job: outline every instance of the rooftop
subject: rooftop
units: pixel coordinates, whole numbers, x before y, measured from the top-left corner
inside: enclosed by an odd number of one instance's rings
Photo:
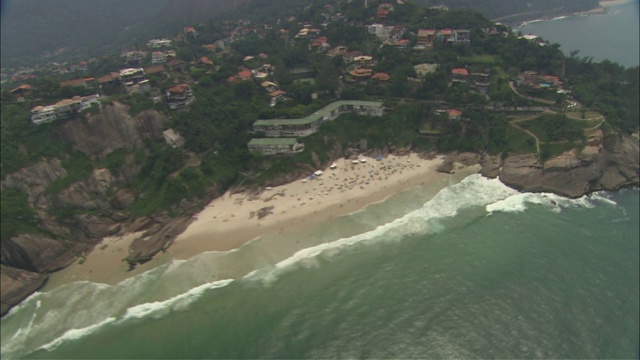
[[[254,126],[285,125],[302,125],[312,123],[319,119],[329,115],[332,112],[338,109],[342,106],[364,106],[369,107],[382,108],[383,104],[382,102],[347,100],[344,101],[337,101],[328,105],[314,113],[303,118],[285,119],[279,119],[257,120],[254,124]]]

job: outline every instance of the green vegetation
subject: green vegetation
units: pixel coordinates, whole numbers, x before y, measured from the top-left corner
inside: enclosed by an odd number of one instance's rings
[[[0,230],[1,234],[0,239],[4,241],[20,233],[31,233],[38,232],[38,220],[36,215],[28,204],[27,198],[27,194],[15,188],[7,188],[2,190],[1,195],[1,206],[0,210],[1,224]]]
[[[507,148],[508,153],[513,154],[517,154],[536,153],[537,151],[535,143],[535,139],[530,135],[523,131],[513,126],[509,126],[507,129],[507,137],[508,141]]]
[[[67,172],[66,176],[55,181],[47,188],[47,194],[57,194],[72,184],[78,181],[88,179],[93,171],[94,165],[86,154],[79,152],[74,152],[68,159],[62,160],[61,165]]]
[[[588,124],[582,121],[568,118],[561,115],[543,115],[535,119],[518,123],[523,127],[528,129],[536,135],[541,142],[556,142],[563,141],[573,143],[584,140],[583,128],[587,128]]]
[[[455,46],[437,42],[432,50],[422,52],[382,45],[372,36],[367,35],[363,28],[375,15],[379,1],[371,0],[369,9],[357,1],[351,2],[279,0],[256,6],[252,0],[239,5],[234,15],[253,23],[211,21],[196,25],[198,36],[175,41],[177,57],[187,63],[186,71],[150,76],[150,83],[160,92],[177,82],[189,83],[197,100],[181,111],[169,111],[165,103],[156,104],[149,96],[124,94],[123,87],[102,88],[104,103],[117,101],[127,105],[132,116],[150,108],[166,113],[170,119],[165,125],[178,131],[186,140],[184,148],[170,148],[160,139],[149,139],[131,155],[124,149],[117,149],[96,163],[86,155],[71,151],[72,145],[55,142],[57,128],[63,121],[36,126],[29,121],[30,108],[95,90],[59,86],[60,77],[42,76],[28,82],[34,87],[33,96],[20,104],[4,91],[2,95],[2,177],[42,159],[60,158],[68,174],[51,185],[46,194],[57,194],[75,182],[89,177],[95,167],[107,167],[116,177],[135,165],[142,167],[137,180],[125,185],[138,196],[128,211],[135,216],[178,212],[188,202],[207,198],[214,192],[221,193],[233,186],[265,184],[305,164],[316,166],[317,161],[328,162],[338,148],[356,147],[365,139],[368,148],[405,147],[444,152],[465,151],[493,154],[537,152],[535,138],[511,124],[501,111],[506,108],[536,105],[514,93],[509,84],[510,79],[527,70],[561,77],[578,101],[603,113],[607,119],[603,127],[609,131],[637,129],[638,109],[638,69],[625,69],[611,63],[592,64],[589,59],[565,58],[557,45],[542,46],[519,38],[514,34],[491,36],[483,28],[496,25],[477,13],[457,9],[469,1],[444,1],[455,10],[445,11],[424,8],[411,3],[397,6],[386,21],[390,24],[404,24],[407,30],[405,37],[411,45],[415,44],[417,30],[427,28],[462,28],[471,30],[471,46]],[[383,100],[388,111],[381,117],[367,117],[347,114],[322,126],[318,132],[299,141],[305,144],[305,151],[291,156],[262,156],[248,152],[246,144],[253,137],[252,124],[258,119],[297,118],[306,116],[339,99]],[[582,119],[582,113],[569,119],[560,115],[547,115],[519,124],[536,134],[542,142],[539,154],[542,160],[584,142],[584,129],[598,125],[600,119]],[[341,56],[330,58],[325,53],[310,51],[311,39],[293,39],[302,22],[318,28],[333,46],[344,45],[349,51],[358,50],[375,58],[372,71],[390,74],[389,81],[372,80],[353,83],[347,74],[353,67],[344,65]],[[269,107],[270,97],[257,81],[228,81],[243,66],[253,69],[268,63],[276,68],[268,78],[288,94],[286,100]],[[462,67],[472,72],[491,73],[491,82],[488,92],[472,83],[451,83],[451,69]],[[99,57],[89,64],[89,74],[97,77],[124,67],[118,55]],[[202,46],[226,37],[238,24],[245,24],[244,30],[252,29],[222,50],[211,51]],[[437,70],[418,81],[414,65],[425,63],[438,64]],[[452,107],[462,110],[461,119],[451,120],[445,115],[435,115]],[[297,80],[292,69],[312,69],[316,76]],[[205,68],[192,61],[202,56],[209,56],[216,66]],[[73,208],[56,211],[55,216],[63,221],[77,212]],[[326,22],[327,12],[344,14],[345,19]],[[175,13],[198,7],[192,3],[184,9],[171,1]],[[563,98],[554,93],[548,98],[559,101],[554,109],[559,111]],[[531,12],[551,4],[551,0],[531,6]],[[429,130],[430,139],[420,136],[420,129]],[[10,201],[19,202],[24,198],[12,193]],[[523,5],[516,1],[507,5],[515,8]],[[100,110],[91,107],[86,113],[95,114]],[[213,2],[202,7],[209,9],[216,8]],[[295,20],[283,18],[285,14],[295,15]],[[258,53],[267,53],[268,59],[257,57]],[[287,42],[280,30],[288,30]],[[330,3],[336,8],[329,10],[324,5]],[[242,61],[248,55],[255,57],[249,61]],[[21,227],[35,226],[29,221]],[[498,26],[499,31],[508,31],[506,27]]]

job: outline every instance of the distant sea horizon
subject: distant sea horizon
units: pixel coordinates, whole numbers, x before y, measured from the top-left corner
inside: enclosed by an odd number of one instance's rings
[[[260,238],[234,251],[204,253],[187,260],[177,260],[112,286],[84,281],[72,283],[48,292],[37,292],[15,308],[0,322],[0,355],[3,359],[100,358],[399,358],[625,359],[638,358],[640,330],[640,193],[637,186],[614,192],[600,191],[574,200],[547,193],[521,193],[498,181],[474,174],[437,192],[427,184],[395,195],[360,211],[291,233]],[[531,32],[544,37],[544,29],[561,29],[564,21],[576,21],[572,33],[557,40],[565,52],[579,48],[581,56],[594,56],[596,50],[571,41],[596,20],[604,28],[619,26],[605,22],[620,22],[614,6],[607,15],[539,22]],[[606,56],[621,64],[634,62],[627,47],[616,47]],[[228,269],[239,263],[253,265],[255,270],[230,278]],[[305,248],[280,261],[274,254],[288,250],[287,244],[305,244]]]
[[[545,20],[537,20],[525,22],[523,26],[513,27],[514,31],[520,31],[524,34],[530,34],[537,35],[552,43],[559,43],[563,52],[568,56],[572,50],[579,50],[578,57],[592,57],[594,61],[600,62],[606,59],[620,64],[626,67],[634,67],[640,65],[640,19],[639,0],[633,0],[622,4],[607,7],[607,12],[602,14],[561,16],[553,19]]]

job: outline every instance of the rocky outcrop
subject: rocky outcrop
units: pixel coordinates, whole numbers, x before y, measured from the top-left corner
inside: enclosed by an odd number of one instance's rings
[[[163,129],[163,123],[168,119],[162,114],[153,110],[146,110],[133,117],[128,114],[128,107],[115,101],[112,105],[104,106],[102,110],[98,115],[86,114],[86,119],[82,121],[70,121],[63,124],[54,130],[52,135],[56,140],[66,143],[70,143],[74,149],[82,152],[90,156],[95,156],[102,159],[115,150],[122,148],[131,150],[142,145],[144,137],[161,137]]]
[[[108,169],[95,169],[89,179],[77,182],[62,191],[56,196],[52,200],[51,208],[57,209],[72,208],[78,210],[88,211],[97,209],[106,210],[110,209],[111,198],[109,189],[114,179]]]
[[[535,155],[531,154],[509,156],[505,160],[498,175],[501,181],[509,186],[522,191],[539,192],[550,192],[574,198],[597,190],[616,190],[624,186],[635,185],[639,184],[639,167],[640,159],[638,141],[632,137],[619,135],[609,135],[602,138],[593,140],[582,151],[572,150],[548,160],[544,164],[540,163]]]
[[[190,216],[181,216],[176,218],[160,217],[139,222],[130,228],[130,230],[137,230],[146,229],[146,231],[130,245],[129,252],[127,260],[132,268],[139,264],[145,263],[153,258],[158,252],[166,250],[173,242],[176,236],[183,232],[194,219]]]
[[[55,181],[66,176],[67,172],[61,165],[61,161],[55,158],[48,161],[41,161],[9,175],[3,180],[1,185],[2,189],[11,187],[19,189],[27,194],[29,204],[35,208],[44,208],[48,207],[48,200],[44,195],[47,188]]]
[[[0,262],[5,265],[17,268],[44,274],[59,270],[69,265],[77,256],[81,252],[86,251],[91,248],[85,245],[59,241],[43,235],[37,234],[22,234],[3,241],[0,245]]]
[[[4,316],[8,312],[10,308],[16,305],[31,294],[39,289],[46,283],[48,276],[11,267],[10,266],[0,265],[0,281],[2,285],[2,291],[0,295],[0,316]]]

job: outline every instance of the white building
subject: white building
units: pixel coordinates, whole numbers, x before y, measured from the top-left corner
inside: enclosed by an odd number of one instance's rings
[[[164,52],[160,51],[154,51],[152,54],[152,65],[157,65],[166,63],[166,55]]]
[[[59,118],[67,117],[71,115],[75,112],[81,112],[89,108],[94,104],[100,105],[99,94],[92,95],[83,97],[77,96],[71,99],[65,99],[58,102],[56,104],[44,106],[37,106],[31,110],[32,115],[30,120],[36,125],[51,122]]]
[[[178,133],[174,130],[172,129],[168,129],[163,132],[163,137],[167,143],[171,146],[175,148],[184,145],[185,141],[185,139]]]
[[[172,41],[168,39],[154,39],[149,41],[148,40],[147,46],[151,48],[156,48],[167,47],[172,46]]]

